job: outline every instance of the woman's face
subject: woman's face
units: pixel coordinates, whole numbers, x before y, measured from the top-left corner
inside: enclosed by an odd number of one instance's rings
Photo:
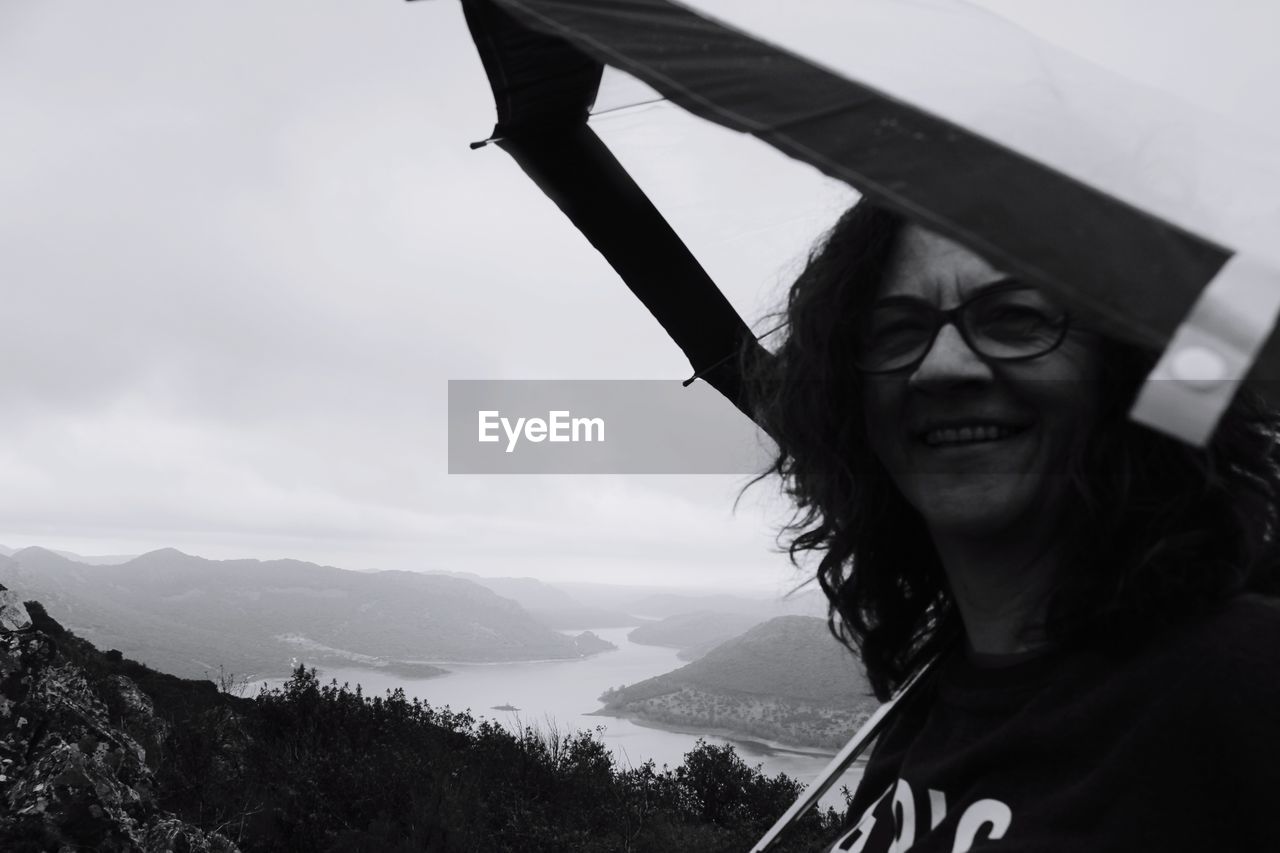
[[[933,532],[965,537],[1037,529],[1060,514],[1066,464],[1072,446],[1090,431],[1097,417],[1099,359],[1097,336],[1072,327],[1059,347],[1027,361],[1004,362],[981,357],[968,346],[953,323],[943,326],[919,365],[894,373],[865,376],[864,386],[865,417],[872,447],[907,501],[917,509]],[[974,254],[937,234],[909,225],[902,232],[876,301],[893,296],[917,297],[943,310],[958,306],[1005,276]]]

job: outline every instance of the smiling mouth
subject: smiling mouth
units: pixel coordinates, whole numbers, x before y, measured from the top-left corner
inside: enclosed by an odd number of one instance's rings
[[[934,447],[961,446],[997,442],[1020,434],[1031,428],[1027,426],[1015,426],[995,424],[976,424],[957,427],[946,427],[931,429],[919,437],[927,446]]]

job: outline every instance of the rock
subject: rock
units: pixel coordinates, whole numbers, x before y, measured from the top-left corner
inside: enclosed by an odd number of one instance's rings
[[[0,632],[11,632],[24,630],[31,627],[31,619],[25,607],[17,593],[0,586]]]
[[[144,849],[148,851],[165,851],[165,853],[181,853],[185,851],[192,853],[237,853],[238,848],[222,835],[215,833],[204,833],[187,823],[173,817],[169,817],[155,822],[148,827],[145,837]]]
[[[132,680],[122,675],[112,675],[105,680],[104,689],[109,692],[108,701],[113,711],[118,715],[126,730],[142,741],[145,749],[157,749],[165,743],[170,733],[168,723],[156,716],[152,700],[138,688]]]
[[[126,720],[131,731],[148,732],[147,740],[164,737],[165,724],[156,718],[151,700],[128,678],[113,675],[95,686],[79,668],[60,653],[55,640],[38,630],[0,633],[0,850],[23,843],[23,849],[167,852],[184,850],[213,853],[233,853],[236,845],[217,833],[207,833],[156,807],[153,775],[145,761],[145,749],[121,727]],[[113,724],[107,703],[120,710],[121,724]]]

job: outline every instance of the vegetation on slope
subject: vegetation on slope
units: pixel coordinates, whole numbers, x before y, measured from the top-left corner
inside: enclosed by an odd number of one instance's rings
[[[824,620],[813,617],[787,616],[772,619],[716,647],[696,661],[671,672],[606,692],[600,697],[606,713],[660,724],[725,731],[805,746],[837,749],[878,705],[852,655],[831,637]]]
[[[29,605],[35,630],[52,639],[66,663],[77,668],[91,686],[125,674],[154,700],[154,718],[142,721],[121,708],[108,708],[113,722],[146,746],[146,762],[154,774],[156,805],[203,830],[218,830],[245,851],[520,851],[524,853],[631,851],[739,851],[747,849],[797,795],[801,786],[784,775],[769,778],[744,764],[732,748],[699,744],[677,768],[619,768],[594,732],[510,731],[497,724],[407,699],[401,690],[375,698],[336,683],[320,684],[314,671],[299,667],[284,687],[247,700],[221,693],[207,682],[187,681],[155,673],[112,652],[102,653],[58,626],[37,604]],[[804,819],[781,850],[822,850],[837,830],[839,815],[830,810]]]

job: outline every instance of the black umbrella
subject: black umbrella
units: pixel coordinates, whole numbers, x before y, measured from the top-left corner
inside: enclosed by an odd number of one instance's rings
[[[980,253],[1022,280],[1049,288],[1115,335],[1169,351],[1155,374],[1175,381],[1147,384],[1134,416],[1192,442],[1203,442],[1246,371],[1268,377],[1280,363],[1280,347],[1269,336],[1279,302],[1280,280],[1270,262],[1237,252],[1221,241],[1132,203],[976,131],[678,4],[659,0],[463,0],[467,19],[494,91],[499,118],[492,135],[597,247],[690,359],[695,375],[707,380],[745,411],[738,354],[746,346],[749,359],[768,355],[675,233],[586,122],[606,64],[643,80],[674,104],[702,118],[753,136]],[[858,52],[857,32],[852,32],[848,51]]]

